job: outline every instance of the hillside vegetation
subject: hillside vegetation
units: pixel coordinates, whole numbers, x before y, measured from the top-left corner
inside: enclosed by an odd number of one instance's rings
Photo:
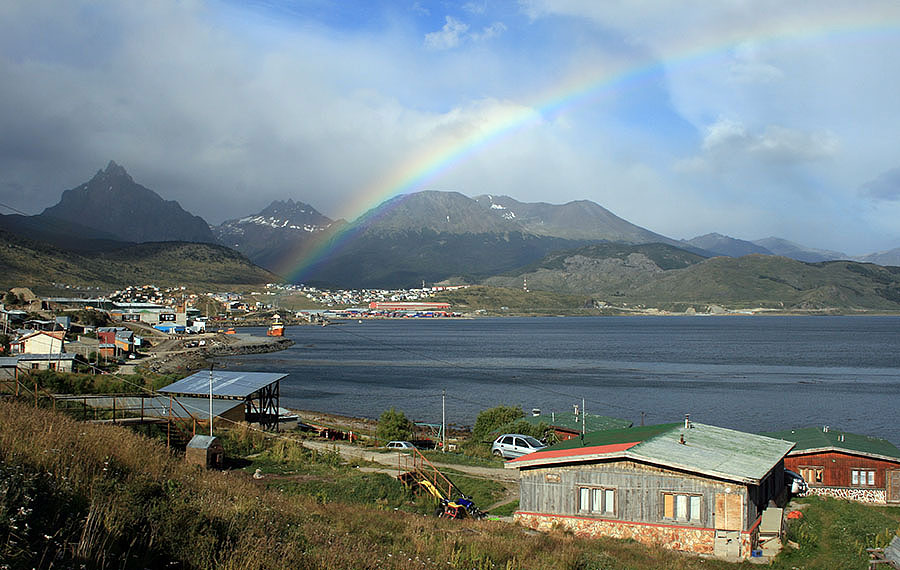
[[[335,461],[335,457],[321,457],[282,437],[264,449],[262,456],[281,473],[311,472],[299,478],[271,475],[271,482],[254,480],[246,471],[210,472],[189,466],[159,443],[115,425],[78,423],[58,413],[5,400],[0,402],[0,559],[7,568],[107,568],[344,569],[348,568],[557,569],[720,569],[755,566],[748,563],[736,565],[610,539],[582,539],[565,532],[535,533],[502,521],[458,521],[425,517],[411,509],[392,507],[404,494],[398,483],[382,475],[374,478]],[[865,547],[885,545],[900,523],[900,509],[868,507],[841,501],[810,499],[803,519],[789,528],[789,535],[800,547],[786,551],[770,568],[866,568]],[[228,446],[231,458],[240,446],[255,445],[238,437]],[[316,481],[350,481],[340,488],[310,484]],[[335,499],[351,492],[353,499]]]
[[[539,262],[510,273],[485,279],[487,285],[512,287],[526,280],[530,289],[584,295],[611,305],[638,305],[663,309],[683,310],[690,307],[702,312],[712,303],[737,309],[762,307],[780,310],[818,311],[827,310],[860,311],[900,311],[900,268],[845,261],[807,263],[784,257],[767,255],[748,255],[740,258],[716,257],[709,259],[662,244],[633,246],[618,244],[602,244],[549,255]]]
[[[197,285],[222,284],[258,284],[280,280],[277,276],[255,265],[238,253],[225,247],[211,244],[179,242],[161,242],[132,245],[89,254],[70,251],[15,235],[0,229],[0,289],[24,285],[37,290],[50,288],[52,283],[61,283],[74,286],[115,287],[140,283],[153,283],[160,286],[190,284]]]

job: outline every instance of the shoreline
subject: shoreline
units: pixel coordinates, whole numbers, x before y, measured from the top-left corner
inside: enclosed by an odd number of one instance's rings
[[[133,365],[161,374],[192,372],[212,366],[211,360],[220,357],[279,352],[295,344],[293,340],[283,337],[264,337],[247,334],[237,334],[227,335],[219,333],[206,333],[196,337],[170,338],[160,343],[148,351],[149,357]],[[203,346],[198,346],[201,341],[207,343]]]

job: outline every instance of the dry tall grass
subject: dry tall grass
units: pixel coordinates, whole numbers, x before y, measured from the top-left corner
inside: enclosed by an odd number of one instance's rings
[[[450,521],[367,506],[317,502],[314,498],[288,495],[259,488],[245,473],[207,472],[188,466],[158,443],[120,427],[76,422],[63,415],[10,402],[0,402],[0,567],[19,568],[83,567],[90,568],[220,568],[238,570],[273,569],[457,568],[494,569],[525,568],[714,568],[727,566],[625,542],[581,540],[565,533],[535,534],[514,525],[487,521]],[[277,452],[288,458],[298,455],[289,443]]]

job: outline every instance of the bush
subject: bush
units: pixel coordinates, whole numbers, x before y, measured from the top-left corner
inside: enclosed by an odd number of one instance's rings
[[[408,419],[402,411],[397,411],[393,407],[381,413],[376,432],[376,436],[379,441],[384,442],[395,440],[406,440],[411,438],[413,431],[413,423]]]
[[[504,426],[524,417],[524,413],[520,406],[498,406],[480,412],[476,420],[472,433],[472,439],[476,441],[487,441],[491,433],[503,426]]]

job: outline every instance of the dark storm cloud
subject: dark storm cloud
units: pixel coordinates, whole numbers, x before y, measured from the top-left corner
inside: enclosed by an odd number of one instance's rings
[[[859,192],[865,197],[875,200],[884,201],[900,201],[900,166],[883,173],[874,179],[862,185]]]

